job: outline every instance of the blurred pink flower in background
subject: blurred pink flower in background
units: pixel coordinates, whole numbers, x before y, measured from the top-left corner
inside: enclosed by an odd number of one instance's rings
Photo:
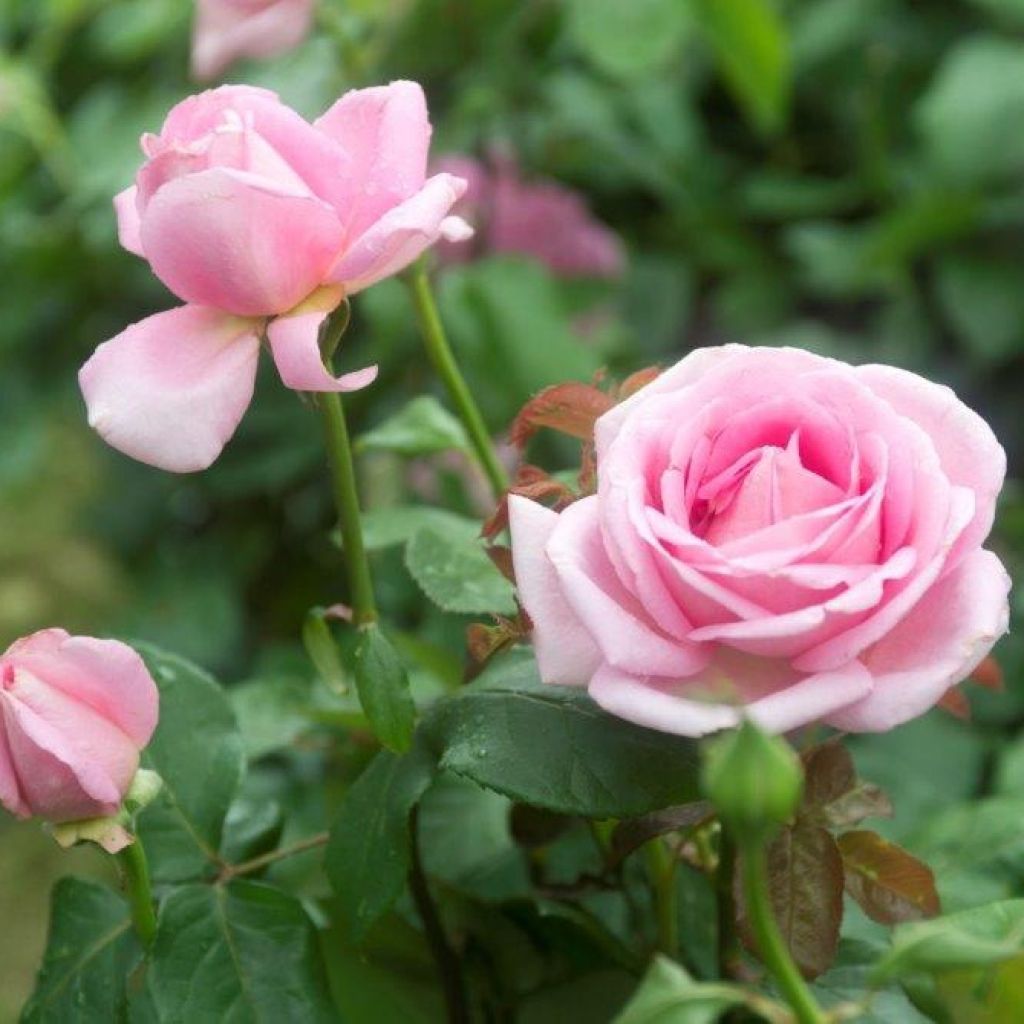
[[[159,699],[157,688],[139,654],[119,641],[71,636],[62,629],[45,629],[17,641],[0,656],[0,804],[19,817],[38,816],[54,823],[115,814],[138,769],[140,752],[149,741],[157,724]]]
[[[467,156],[452,154],[436,160],[435,168],[458,176],[467,182],[467,189],[456,210],[476,228],[476,240],[442,244],[438,251],[443,261],[451,263],[466,261],[478,253],[513,253],[528,256],[544,264],[557,276],[613,278],[623,273],[625,258],[621,240],[613,231],[594,217],[579,193],[549,179],[523,180],[515,161],[506,156],[494,156],[487,164]]]
[[[122,246],[147,260],[154,274],[186,305],[145,318],[99,347],[79,375],[91,424],[111,446],[145,463],[180,473],[210,466],[235,430],[252,397],[261,338],[265,337],[284,385],[300,391],[352,391],[370,384],[376,375],[376,366],[333,377],[324,366],[319,347],[319,327],[347,296],[403,269],[441,237],[465,239],[472,231],[460,218],[449,215],[466,184],[447,172],[425,177],[431,128],[422,89],[413,82],[394,82],[387,86],[350,91],[311,125],[267,90],[229,85],[188,98],[171,110],[159,134],[142,136],[145,161],[133,185],[114,198]]]
[[[316,0],[197,0],[192,43],[192,74],[199,80],[215,79],[238,58],[264,58],[288,51],[298,45],[311,29]]]

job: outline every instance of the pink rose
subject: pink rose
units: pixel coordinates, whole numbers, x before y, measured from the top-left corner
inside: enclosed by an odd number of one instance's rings
[[[237,59],[245,57],[264,58],[288,51],[298,45],[308,33],[312,24],[315,0],[198,0],[192,40],[192,72],[195,77],[204,80],[215,78]]]
[[[158,691],[140,656],[118,641],[69,636],[63,629],[46,629],[15,642],[0,658],[0,702],[3,708],[0,735],[0,803],[19,817],[37,816],[57,822],[115,814],[139,766],[139,752],[149,742],[158,718]]]
[[[696,736],[738,723],[741,707],[763,727],[781,732],[819,720],[846,731],[884,731],[925,711],[972,671],[1007,627],[1009,579],[997,556],[983,548],[1005,472],[1005,456],[989,427],[950,390],[902,370],[877,365],[854,367],[799,350],[729,346],[697,350],[596,422],[599,491],[556,513],[519,496],[509,499],[514,563],[521,598],[530,617],[540,674],[546,682],[587,687],[592,697],[612,714],[664,731]]]
[[[437,162],[438,168],[467,180],[468,187],[456,210],[480,230],[480,249],[487,252],[519,254],[532,257],[559,276],[613,278],[622,274],[624,267],[623,246],[617,235],[593,216],[578,193],[552,180],[523,181],[515,162],[506,157],[492,158],[493,169],[469,157],[450,154]],[[443,244],[438,251],[446,262],[461,262],[473,256],[471,246],[463,241]]]
[[[431,130],[422,89],[411,81],[349,92],[311,125],[266,90],[230,85],[189,98],[171,110],[159,134],[143,136],[144,163],[134,185],[115,197],[119,236],[124,247],[146,259],[155,275],[187,305],[143,319],[100,347],[79,373],[91,425],[114,447],[139,460],[175,472],[203,470],[219,455],[251,400],[261,339],[265,336],[284,385],[302,391],[351,391],[367,385],[376,377],[376,366],[333,378],[322,363],[318,340],[321,324],[343,298],[403,269],[441,236],[467,237],[468,225],[448,213],[463,192],[465,182],[445,173],[426,178],[426,160]]]

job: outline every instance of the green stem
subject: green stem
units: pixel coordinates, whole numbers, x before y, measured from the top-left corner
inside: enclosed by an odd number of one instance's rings
[[[326,449],[332,475],[334,500],[338,514],[344,553],[348,572],[354,625],[360,626],[375,622],[377,615],[370,570],[363,538],[355,471],[349,436],[340,395],[332,392],[319,394],[317,401],[323,421]]]
[[[740,946],[736,930],[736,911],[733,885],[736,861],[735,845],[724,829],[720,831],[717,864],[714,877],[717,902],[717,946],[720,975],[724,978],[734,977],[741,960]]]
[[[121,850],[116,856],[122,870],[125,889],[129,900],[134,927],[144,946],[148,948],[154,939],[157,924],[153,901],[147,858],[140,838],[136,837],[133,843]]]
[[[763,845],[749,844],[742,850],[741,861],[747,913],[752,927],[762,961],[774,975],[783,996],[792,1008],[798,1024],[824,1024],[826,1017],[818,1006],[785,945],[772,910],[768,887],[767,865]]]
[[[495,498],[500,498],[509,485],[505,470],[497,456],[492,440],[479,409],[459,369],[448,341],[434,299],[426,270],[425,262],[422,257],[413,266],[406,278],[410,288],[423,340],[429,357],[440,377],[466,429],[478,460],[488,479]]]
[[[658,933],[657,949],[673,959],[678,959],[679,945],[678,925],[677,890],[675,879],[677,860],[673,853],[669,851],[660,837],[656,837],[648,843],[645,849],[649,871],[652,882]]]

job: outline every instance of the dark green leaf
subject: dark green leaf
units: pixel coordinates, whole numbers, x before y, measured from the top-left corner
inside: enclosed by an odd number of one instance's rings
[[[296,676],[277,675],[254,679],[233,687],[227,692],[236,716],[247,757],[253,761],[269,753],[288,747],[310,727],[309,710],[312,704],[311,683]]]
[[[454,449],[465,450],[469,448],[469,441],[461,422],[441,405],[432,395],[422,395],[415,398],[398,412],[359,438],[356,443],[357,450],[377,450],[390,451],[407,456],[425,455]]]
[[[127,904],[115,893],[103,886],[75,878],[64,878],[56,884],[52,894],[50,934],[35,989],[22,1014],[22,1024],[108,1024],[122,1017],[126,997],[126,977],[141,957],[141,948],[133,932]]]
[[[409,814],[434,778],[435,762],[418,743],[408,755],[400,756],[387,751],[380,752],[343,798],[326,853],[327,874],[338,897],[340,924],[353,941],[360,942],[370,928],[392,905],[404,888],[410,861]]]
[[[317,935],[300,901],[274,888],[257,883],[238,880],[225,886],[189,885],[175,890],[162,904],[147,979],[148,992],[161,1024],[193,1024],[200,1021],[230,1021],[236,1024],[308,1024],[337,1021],[329,999]]]
[[[516,607],[512,587],[491,561],[477,536],[468,536],[461,530],[441,530],[436,527],[426,527],[415,533],[406,550],[406,563],[411,574],[429,598],[445,611],[467,614],[494,613],[508,615],[516,614]]]
[[[443,767],[516,800],[564,813],[595,817],[630,817],[693,800],[698,796],[696,743],[689,740],[641,728],[606,714],[578,689],[541,684],[531,652],[519,649],[495,660],[477,680],[455,697],[436,706],[427,723],[427,738],[436,750]]]
[[[697,982],[680,966],[667,958],[660,956],[655,959],[638,988],[628,1003],[614,1019],[613,1024],[712,1024],[730,1009],[745,1004],[746,996],[742,989],[730,984]]]
[[[196,877],[211,867],[219,850],[224,820],[242,777],[244,762],[241,739],[235,717],[225,692],[211,677],[189,662],[146,645],[137,645],[160,689],[160,723],[143,756],[143,766],[156,770],[164,781],[159,797],[141,813],[138,825],[148,853],[155,879],[175,881]]]
[[[395,648],[379,626],[372,624],[361,629],[354,655],[354,672],[360,703],[375,734],[382,744],[392,750],[403,752],[409,749],[415,725],[415,706],[410,692],[408,674]]]

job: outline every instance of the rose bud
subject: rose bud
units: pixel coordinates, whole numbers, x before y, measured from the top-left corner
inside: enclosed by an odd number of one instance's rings
[[[115,815],[138,770],[140,752],[150,740],[158,719],[158,689],[138,653],[119,641],[72,636],[62,629],[45,629],[16,642],[0,656],[0,699],[3,713],[0,734],[0,803],[20,818],[35,816],[56,822]]]

